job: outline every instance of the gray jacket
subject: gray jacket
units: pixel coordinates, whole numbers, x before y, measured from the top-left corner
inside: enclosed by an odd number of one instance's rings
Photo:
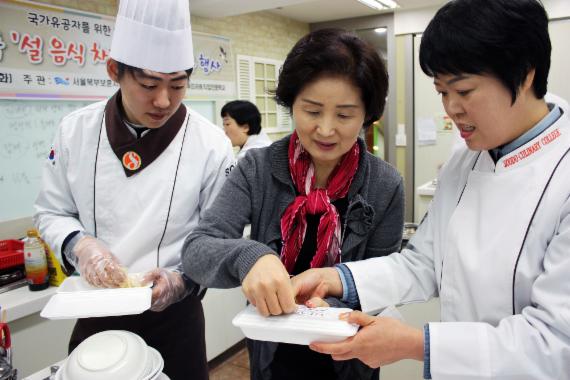
[[[199,224],[186,240],[182,253],[182,262],[185,273],[195,282],[205,287],[228,288],[239,286],[251,268],[260,257],[267,254],[276,254],[281,244],[280,220],[283,213],[296,196],[288,165],[288,144],[291,137],[287,136],[268,147],[249,151],[232,171],[214,203],[205,213]],[[402,234],[404,209],[402,178],[393,167],[367,152],[363,141],[359,139],[361,151],[358,169],[348,192],[348,205],[342,228],[342,240],[341,261],[346,262],[387,255],[399,250]],[[271,379],[269,367],[277,347],[275,343],[251,341],[249,345],[253,380]],[[373,370],[356,360],[334,363],[340,379],[369,379]],[[242,239],[244,227],[251,223],[251,239]],[[343,306],[340,301],[328,299],[329,303],[335,306]]]

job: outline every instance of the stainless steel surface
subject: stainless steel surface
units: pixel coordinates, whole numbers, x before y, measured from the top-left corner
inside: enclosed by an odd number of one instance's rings
[[[404,223],[402,239],[401,247],[400,250],[404,249],[407,246],[408,242],[412,237],[415,233],[418,227],[418,224],[414,223]]]
[[[414,212],[415,192],[414,172],[415,168],[415,147],[414,143],[415,139],[414,122],[414,56],[413,35],[408,35],[400,37],[404,38],[405,60],[405,88],[404,92],[405,96],[405,129],[407,144],[405,148],[405,173],[404,177],[405,189],[405,220],[415,220]]]
[[[0,358],[0,380],[13,380],[17,379],[17,370],[13,369],[9,362],[4,358]]]
[[[22,279],[17,281],[0,287],[0,293],[2,293],[15,289],[22,287],[27,286],[28,283],[26,279]]]
[[[414,223],[406,223],[404,224],[403,233],[403,238],[409,240],[415,233],[418,227],[418,224]]]
[[[50,367],[50,375],[42,379],[43,380],[55,380],[56,378],[56,374],[60,367],[56,365],[54,365]]]

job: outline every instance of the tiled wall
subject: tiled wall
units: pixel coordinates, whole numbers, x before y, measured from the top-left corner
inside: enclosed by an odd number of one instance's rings
[[[118,0],[50,0],[35,0],[36,2],[41,3],[54,5],[64,7],[90,12],[103,14],[108,15],[115,16],[118,2]]]
[[[220,35],[230,38],[232,42],[232,48],[235,55],[242,54],[280,60],[284,60],[287,54],[297,40],[310,31],[308,24],[300,22],[267,12],[256,12],[238,16],[215,19],[208,19],[200,17],[192,17],[192,29],[196,31]]]

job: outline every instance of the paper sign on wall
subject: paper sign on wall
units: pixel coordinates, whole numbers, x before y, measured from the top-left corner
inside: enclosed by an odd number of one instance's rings
[[[435,145],[437,138],[437,131],[436,124],[433,118],[418,118],[417,120],[418,144],[421,145]]]

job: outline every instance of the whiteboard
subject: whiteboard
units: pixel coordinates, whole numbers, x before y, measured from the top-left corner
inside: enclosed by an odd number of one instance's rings
[[[82,101],[43,101],[21,100],[0,100],[0,221],[15,219],[33,215],[33,203],[40,188],[42,168],[42,164],[47,157],[59,122],[63,116],[90,103]]]
[[[92,103],[84,101],[26,100],[0,100],[0,222],[29,217],[34,213],[33,206],[41,185],[41,178],[44,161],[48,156],[55,133],[62,117],[77,109]],[[214,123],[215,117],[215,101],[183,101],[188,105]]]

